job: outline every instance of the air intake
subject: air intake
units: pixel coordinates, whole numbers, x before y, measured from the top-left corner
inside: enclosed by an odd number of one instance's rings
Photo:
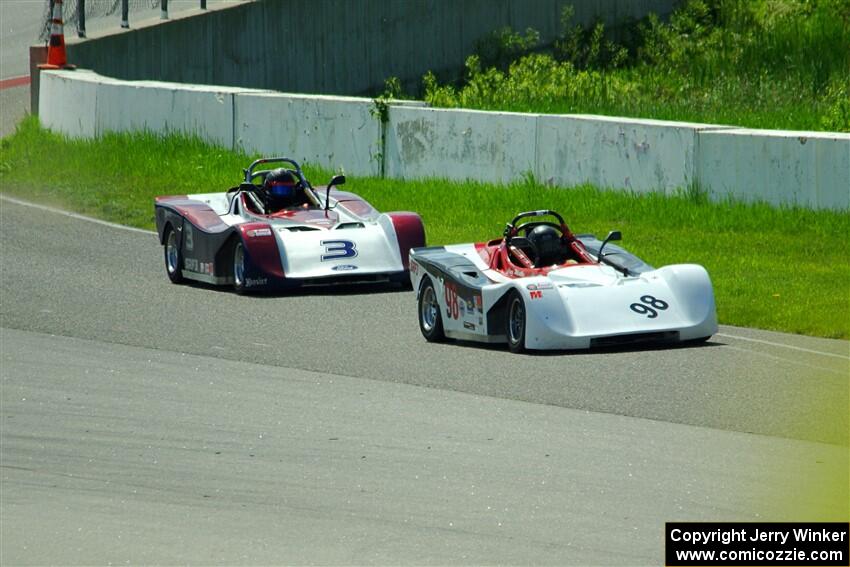
[[[621,346],[625,346],[646,343],[662,343],[676,341],[680,338],[678,331],[668,331],[664,332],[641,333],[592,338],[590,344],[590,348],[599,348]]]

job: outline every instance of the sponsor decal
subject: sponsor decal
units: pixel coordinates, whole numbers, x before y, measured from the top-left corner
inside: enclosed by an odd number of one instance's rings
[[[531,283],[526,286],[528,290],[533,291],[540,290],[553,289],[553,284],[549,282],[540,282],[538,283]]]
[[[191,224],[187,224],[184,234],[185,246],[186,251],[193,251],[194,246],[193,237],[193,229]]]
[[[474,297],[474,301],[477,309],[479,313],[483,313],[483,305],[482,296],[480,295],[475,295]]]
[[[325,253],[320,256],[320,260],[323,261],[342,258],[352,258],[357,256],[356,244],[353,242],[345,240],[327,240],[319,242],[324,248]]]
[[[483,326],[483,317],[479,315],[478,324]]]
[[[536,290],[534,291],[530,291],[530,297],[533,301],[533,299],[538,299],[542,298],[542,291]]]
[[[463,326],[464,326],[465,329],[474,330],[476,328],[474,324],[470,322],[464,322]]]
[[[357,266],[348,264],[343,264],[345,265],[338,265],[331,268],[334,271],[351,271],[356,270],[359,268]]]
[[[195,258],[184,258],[184,269],[191,272],[212,275],[214,271],[214,264],[211,262],[199,262],[199,260]]]
[[[268,282],[268,278],[246,278],[245,283],[245,287],[250,287],[266,285]]]
[[[418,264],[414,262],[410,262],[409,266],[410,272],[414,274],[418,274],[419,269],[419,265]]]
[[[257,229],[253,229],[246,231],[246,235],[250,237],[271,236],[272,232],[270,228],[261,228]]]
[[[465,315],[466,311],[466,306],[465,301],[461,298],[458,302],[458,304],[460,316],[462,319]]]

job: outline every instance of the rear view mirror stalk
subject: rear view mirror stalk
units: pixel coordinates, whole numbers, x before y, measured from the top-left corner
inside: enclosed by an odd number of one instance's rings
[[[606,245],[609,241],[619,241],[622,239],[622,235],[620,231],[610,231],[604,240],[601,246],[600,246],[597,258],[598,263],[601,263],[603,258],[603,250]]]
[[[326,193],[326,197],[325,208],[326,212],[329,208],[329,196],[331,188],[336,185],[341,185],[345,184],[346,180],[345,175],[335,175],[331,180],[327,186]]]

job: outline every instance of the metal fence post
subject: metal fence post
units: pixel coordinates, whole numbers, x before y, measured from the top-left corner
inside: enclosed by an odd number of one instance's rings
[[[85,11],[86,7],[85,4],[85,0],[78,0],[77,7],[77,27],[78,37],[82,38],[86,38],[86,26]]]
[[[168,18],[168,0],[161,0],[161,19],[163,20],[167,20]]]
[[[122,0],[122,14],[121,27],[127,29],[125,28],[129,28],[129,0]]]
[[[42,30],[46,47],[51,33],[51,24],[53,16],[54,4],[54,0],[48,0],[48,9],[45,20],[45,26]]]

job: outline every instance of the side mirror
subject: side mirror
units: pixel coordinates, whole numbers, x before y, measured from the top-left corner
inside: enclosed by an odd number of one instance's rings
[[[611,231],[607,236],[604,242],[615,241],[621,241],[622,239],[622,235],[620,231]]]
[[[325,210],[329,210],[329,195],[331,188],[336,185],[341,185],[345,184],[346,180],[345,175],[335,175],[327,185]]]
[[[611,241],[618,241],[622,240],[622,235],[620,231],[610,231],[604,240],[602,244],[599,249],[597,260],[600,264],[603,257],[603,250],[607,243]]]

